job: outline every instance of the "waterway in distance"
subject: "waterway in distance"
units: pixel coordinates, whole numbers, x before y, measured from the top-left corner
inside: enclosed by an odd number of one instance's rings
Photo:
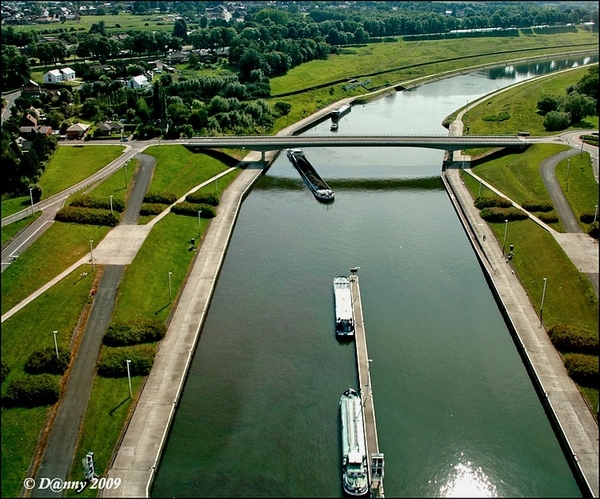
[[[358,265],[380,449],[385,455],[385,492],[387,497],[536,497],[581,497],[579,489],[439,177],[443,155],[441,151],[407,148],[312,148],[305,151],[310,161],[337,194],[334,204],[319,204],[282,153],[244,201],[153,488],[152,497],[340,497],[342,493],[338,403],[343,390],[358,386],[353,343],[341,344],[335,339],[332,279],[338,275],[348,275],[350,268]],[[447,134],[441,120],[469,101],[553,67],[541,64],[481,71],[435,82],[355,108],[340,120],[339,134]],[[328,120],[305,133],[331,134]],[[553,62],[554,67],[584,63],[575,59]]]

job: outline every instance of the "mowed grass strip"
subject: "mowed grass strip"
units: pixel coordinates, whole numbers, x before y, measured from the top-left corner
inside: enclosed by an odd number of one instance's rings
[[[80,259],[90,251],[90,241],[94,241],[94,248],[103,238],[111,228],[103,227],[57,222],[53,222],[52,226],[24,252],[6,268],[2,274],[2,315]]]
[[[81,146],[59,146],[47,165],[38,183],[42,186],[43,192],[42,198],[46,199],[87,178],[112,162],[122,154],[123,147],[119,145],[83,145]]]
[[[82,266],[10,318],[2,323],[1,341],[2,361],[10,367],[10,373],[2,384],[3,395],[11,381],[24,373],[24,365],[31,354],[36,350],[54,346],[54,338],[53,331],[57,331],[57,342],[60,348],[68,350],[82,310],[88,304],[90,291],[94,277],[94,272],[81,279],[81,272],[90,272],[90,266]],[[2,408],[2,497],[18,497],[34,453],[49,410],[49,406],[33,408]]]

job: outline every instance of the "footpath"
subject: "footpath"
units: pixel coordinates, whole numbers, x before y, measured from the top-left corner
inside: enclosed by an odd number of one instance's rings
[[[453,162],[442,173],[442,178],[450,198],[484,270],[487,279],[508,325],[517,347],[573,470],[585,495],[599,497],[599,472],[598,425],[575,384],[568,375],[562,360],[550,340],[525,291],[505,256],[493,232],[482,218],[460,176],[460,166],[467,157],[455,154]],[[595,247],[595,255],[586,244],[579,247],[572,245],[567,254],[576,256],[579,262],[592,267],[598,264],[598,244],[592,243]],[[456,121],[451,124],[450,134],[462,134],[462,123],[460,114]]]

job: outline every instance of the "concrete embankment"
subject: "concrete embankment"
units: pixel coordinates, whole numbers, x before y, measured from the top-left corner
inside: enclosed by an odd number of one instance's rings
[[[491,289],[499,304],[513,338],[538,394],[552,424],[584,496],[598,497],[599,471],[598,426],[575,384],[568,375],[561,358],[551,342],[525,291],[504,255],[492,231],[481,218],[466,187],[461,180],[459,168],[450,166],[442,174],[442,179],[452,202],[481,264]]]

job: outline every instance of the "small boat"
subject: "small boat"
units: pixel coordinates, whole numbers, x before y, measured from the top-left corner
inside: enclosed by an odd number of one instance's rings
[[[367,496],[369,490],[368,467],[361,399],[355,390],[350,388],[342,394],[340,401],[341,432],[342,440],[342,470],[343,490],[346,495],[353,497]]]
[[[350,286],[350,279],[345,276],[338,276],[333,279],[333,285],[335,304],[335,328],[337,336],[343,338],[352,338],[354,335],[355,323],[352,306],[352,302]]]
[[[314,168],[306,158],[302,149],[288,149],[287,154],[288,158],[296,168],[316,198],[320,201],[328,203],[334,201],[334,192],[328,185],[319,175]]]
[[[335,131],[338,130],[339,126],[339,124],[337,123],[332,123],[330,129],[331,131]]]

